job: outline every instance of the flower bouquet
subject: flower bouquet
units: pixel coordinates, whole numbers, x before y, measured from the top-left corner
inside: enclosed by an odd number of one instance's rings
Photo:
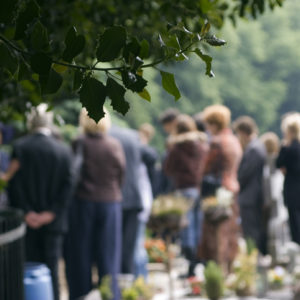
[[[232,209],[233,197],[234,197],[232,192],[223,187],[219,187],[221,188],[218,188],[215,195],[214,196],[210,196],[202,200],[202,209],[204,213],[205,217],[206,220],[212,223],[218,223],[223,221],[229,218],[232,214]]]
[[[274,289],[278,289],[282,288],[284,284],[284,280],[286,273],[283,267],[279,266],[276,266],[276,267],[268,271],[268,280],[270,288]]]
[[[154,201],[151,214],[150,219],[148,223],[148,227],[155,232],[161,233],[166,231],[171,232],[177,232],[187,225],[186,215],[192,206],[192,202],[188,199],[178,194],[169,194],[157,197]]]

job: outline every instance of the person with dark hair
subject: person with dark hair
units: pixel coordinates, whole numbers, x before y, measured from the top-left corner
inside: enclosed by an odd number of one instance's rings
[[[154,196],[156,196],[162,194],[167,194],[174,191],[175,187],[173,181],[172,183],[172,179],[165,174],[163,167],[162,167],[166,158],[166,152],[164,152],[161,159],[161,163],[160,167],[157,172],[157,180],[156,187],[154,192]],[[164,111],[161,115],[159,119],[159,121],[162,126],[164,131],[167,135],[167,136],[171,136],[173,134],[176,124],[176,119],[179,114],[180,114],[178,110],[175,108],[168,108],[168,109]]]
[[[176,124],[174,134],[168,138],[168,151],[164,166],[165,172],[174,180],[175,184],[176,190],[185,197],[191,200],[192,204],[187,216],[189,223],[187,227],[181,232],[181,244],[183,253],[189,261],[188,277],[194,276],[194,269],[196,265],[196,255],[201,233],[202,216],[200,210],[200,191],[199,189],[202,179],[208,146],[206,142],[206,135],[197,131],[196,125],[192,117],[185,115],[179,115],[176,119]]]
[[[241,163],[239,167],[238,178],[240,186],[239,201],[241,222],[243,234],[246,239],[251,238],[256,244],[259,250],[263,255],[267,254],[267,244],[265,228],[263,220],[264,203],[263,190],[263,171],[266,160],[266,150],[262,142],[258,138],[258,128],[254,120],[247,116],[242,116],[235,121],[233,125],[234,130],[240,142],[243,149],[243,155]]]
[[[25,215],[25,221],[27,225],[27,230],[25,238],[26,260],[29,261],[45,263],[49,268],[51,272],[54,295],[55,300],[59,300],[58,260],[61,254],[63,235],[67,229],[67,213],[72,187],[71,156],[70,150],[62,143],[53,138],[51,134],[52,118],[52,113],[47,111],[47,104],[42,104],[34,108],[28,118],[28,128],[32,133],[17,140],[13,147],[12,158],[12,162],[17,162],[17,166],[11,171],[10,175],[13,176],[9,183],[9,197],[11,206],[23,210]]]
[[[175,124],[176,124],[176,120],[177,116],[181,113],[175,108],[168,108],[168,109],[164,111],[161,115],[159,119],[159,121],[163,127],[164,131],[169,135],[173,132]]]
[[[204,117],[202,112],[198,113],[193,116],[193,118],[196,124],[197,128],[198,131],[202,132],[206,132],[206,128],[204,120]]]

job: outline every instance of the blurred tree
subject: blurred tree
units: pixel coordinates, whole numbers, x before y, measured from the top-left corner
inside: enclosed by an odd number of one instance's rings
[[[182,96],[182,100],[174,103],[172,98],[161,89],[159,83],[159,78],[155,72],[151,70],[145,71],[144,76],[149,82],[149,91],[152,96],[152,104],[132,96],[128,98],[131,104],[131,109],[125,119],[131,127],[137,128],[141,123],[146,121],[157,125],[157,118],[161,111],[171,106],[176,107],[181,111],[192,115],[201,111],[204,107],[213,103],[224,103],[231,109],[233,120],[241,115],[250,115],[257,121],[261,132],[272,130],[280,134],[280,127],[281,115],[292,110],[300,111],[300,103],[299,99],[300,91],[300,54],[298,50],[300,25],[299,17],[300,11],[300,2],[296,0],[289,0],[286,4],[284,9],[279,9],[272,13],[266,13],[256,21],[247,22],[240,20],[236,29],[229,23],[224,25],[221,34],[230,44],[221,49],[212,49],[211,54],[214,58],[214,69],[217,75],[212,79],[202,76],[199,71],[202,67],[201,63],[197,63],[196,58],[191,57],[189,62],[184,61],[177,64],[167,66],[165,70],[175,74]],[[160,149],[164,148],[162,131],[158,130],[158,134],[155,138],[154,143]]]

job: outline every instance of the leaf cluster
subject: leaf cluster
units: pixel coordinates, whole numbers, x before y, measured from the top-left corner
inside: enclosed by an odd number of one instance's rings
[[[107,1],[95,0],[83,1],[75,0],[71,1],[55,0],[44,1],[32,0],[3,0],[0,4],[0,76],[3,83],[2,101],[7,96],[6,85],[13,84],[18,90],[26,81],[27,91],[30,95],[30,105],[35,105],[42,101],[39,93],[47,100],[47,95],[56,94],[67,87],[74,94],[78,93],[83,106],[87,108],[89,115],[97,122],[104,116],[103,107],[107,99],[110,99],[112,108],[123,115],[131,108],[126,98],[127,91],[134,92],[147,101],[151,101],[151,96],[147,89],[148,82],[144,76],[144,68],[156,68],[160,72],[162,87],[177,100],[182,96],[176,84],[174,75],[157,67],[163,63],[188,60],[190,54],[195,53],[206,65],[205,74],[213,78],[212,57],[203,51],[209,46],[221,46],[225,44],[224,40],[217,38],[212,32],[211,25],[220,29],[229,13],[234,14],[237,7],[244,10],[251,4],[242,0],[238,0],[233,8],[225,0],[203,1],[190,0],[172,1],[153,0],[141,1]],[[28,103],[23,103],[21,111],[28,109]]]

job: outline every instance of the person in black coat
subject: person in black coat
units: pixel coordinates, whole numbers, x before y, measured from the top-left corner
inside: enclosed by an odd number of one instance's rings
[[[289,223],[292,240],[298,244],[300,244],[300,113],[292,113],[285,117],[282,122],[282,129],[284,136],[284,140],[276,164],[283,172],[285,176],[284,185],[284,201],[289,213]]]
[[[242,116],[235,121],[234,125],[234,129],[243,149],[243,155],[238,172],[238,179],[240,186],[240,190],[238,198],[243,234],[246,239],[251,238],[256,244],[261,253],[265,255],[267,251],[266,234],[265,228],[263,220],[264,216],[263,177],[263,170],[266,159],[266,151],[262,142],[257,138],[258,130],[255,121],[251,118],[246,116]]]
[[[25,239],[26,257],[26,261],[31,261],[45,263],[49,268],[51,272],[55,300],[59,300],[58,267],[58,260],[61,254],[62,240],[63,233],[67,231],[67,221],[66,214],[71,192],[72,177],[71,166],[71,154],[68,148],[54,138],[52,136],[49,128],[52,122],[52,113],[46,112],[47,106],[41,105],[34,110],[29,118],[29,126],[32,133],[17,140],[13,147],[12,162],[17,162],[19,167],[10,182],[9,189],[9,193],[11,206],[22,209],[25,215],[25,221],[27,225],[27,231]]]

